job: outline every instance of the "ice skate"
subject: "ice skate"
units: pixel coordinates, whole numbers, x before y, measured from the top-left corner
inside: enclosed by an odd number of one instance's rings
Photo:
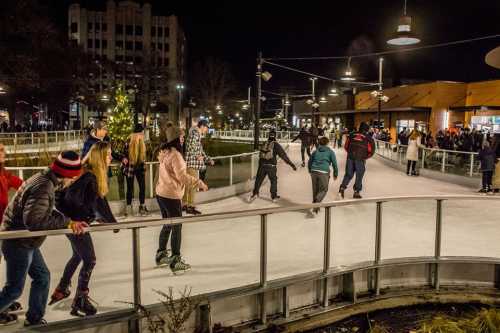
[[[307,210],[306,217],[308,219],[314,219],[315,217],[315,215],[312,210]]]
[[[358,191],[356,191],[353,196],[354,199],[362,199],[362,197]]]
[[[51,299],[48,305],[52,305],[57,303],[62,300],[69,297],[71,293],[71,291],[67,288],[62,289],[64,288],[57,287],[54,291],[52,295],[51,294]]]
[[[172,262],[170,265],[170,267],[172,271],[174,274],[175,275],[182,273],[192,268],[191,267],[189,264],[185,263],[181,256],[172,256]]]
[[[13,302],[9,307],[7,310],[7,312],[11,314],[16,313],[18,313],[22,311],[23,309],[22,305],[18,302]]]
[[[195,208],[196,207],[191,206],[189,207],[187,207],[186,213],[192,215],[200,215],[203,213]]]
[[[272,198],[272,202],[275,203],[277,203],[280,199],[282,197],[279,196],[275,196],[277,197]]]
[[[6,326],[11,325],[17,323],[18,319],[17,315],[8,313],[9,312],[3,312],[5,313],[0,313],[0,326]]]
[[[258,198],[258,195],[256,194],[252,194],[247,198],[247,202],[249,203],[252,203],[254,201]]]
[[[35,322],[29,321],[27,318],[24,322],[24,327],[30,327],[34,326],[47,325],[47,321],[43,318]]]
[[[337,197],[338,200],[343,200],[345,197],[345,189],[341,188],[340,187]]]
[[[163,267],[171,264],[172,260],[169,250],[165,250],[163,251],[158,251],[156,255],[155,260],[157,267]]]
[[[127,218],[132,217],[133,217],[133,209],[132,205],[127,205],[126,208],[124,216]]]
[[[146,206],[144,205],[140,205],[139,208],[139,215],[143,217],[149,216],[150,214]]]
[[[84,291],[86,292],[79,292],[75,298],[72,305],[72,309],[70,313],[71,315],[81,317],[95,315],[97,312],[97,310],[91,302],[91,301],[88,295],[88,291]]]

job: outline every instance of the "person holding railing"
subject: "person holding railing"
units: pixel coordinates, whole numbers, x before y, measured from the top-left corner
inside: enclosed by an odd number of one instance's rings
[[[203,119],[198,122],[198,124],[190,129],[185,148],[185,156],[188,174],[199,179],[199,172],[206,167],[206,163],[212,166],[214,165],[214,161],[208,157],[204,151],[202,143],[202,136],[207,133],[209,128],[207,120]],[[183,209],[189,214],[198,215],[202,213],[194,207],[195,201],[196,188],[189,187],[186,188],[183,200]]]
[[[73,221],[54,208],[55,202],[55,190],[60,187],[67,187],[81,174],[81,162],[77,153],[72,151],[64,151],[56,159],[48,169],[33,176],[24,183],[10,202],[5,213],[1,231],[38,231],[69,228],[76,234],[84,234],[84,228],[89,226],[84,222]],[[6,263],[6,273],[7,279],[4,287],[0,294],[0,324],[6,325],[17,321],[16,315],[5,312],[11,304],[21,296],[24,288],[27,274],[32,278],[29,303],[29,308],[26,314],[26,320],[24,324],[26,327],[46,324],[44,318],[50,284],[50,273],[46,265],[40,248],[46,237],[23,238],[2,241],[2,250]]]
[[[159,177],[156,189],[156,196],[161,212],[163,218],[173,218],[182,216],[182,199],[187,188],[198,188],[203,191],[209,190],[207,185],[196,177],[191,175],[187,171],[187,166],[182,155],[182,146],[184,142],[184,135],[183,131],[173,125],[167,129],[167,143],[161,146],[158,158],[160,163],[159,168]],[[182,225],[171,225],[167,224],[162,227],[159,239],[159,246],[156,254],[155,261],[158,266],[168,265],[174,273],[190,269],[190,264],[185,263],[181,256],[181,237]],[[171,254],[167,249],[167,245],[170,235],[172,232],[171,246],[172,250]]]
[[[134,195],[134,178],[136,178],[139,186],[139,215],[144,216],[150,215],[145,204],[145,171],[146,151],[146,147],[144,139],[144,129],[141,124],[137,124],[134,129],[134,133],[130,137],[129,142],[126,144],[124,157],[122,159],[121,167],[123,174],[126,178],[127,185],[126,202],[126,216],[134,216],[132,202]]]
[[[109,190],[108,183],[107,171],[112,159],[110,144],[105,142],[97,142],[90,150],[87,161],[84,166],[85,171],[73,184],[63,191],[59,192],[56,207],[67,216],[74,220],[84,221],[88,223],[94,222],[105,223],[117,223],[115,218],[105,197]],[[71,314],[75,316],[94,315],[98,311],[90,301],[89,294],[89,281],[96,262],[94,247],[90,233],[81,235],[67,235],[73,251],[72,256],[67,263],[62,277],[51,297],[50,306],[70,296],[71,292],[69,288],[71,283],[71,279],[79,265],[83,261],[78,280],[78,287],[71,308]]]

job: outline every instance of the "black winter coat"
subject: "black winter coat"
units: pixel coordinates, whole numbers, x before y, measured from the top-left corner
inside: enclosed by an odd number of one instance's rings
[[[481,171],[493,171],[495,170],[496,158],[496,154],[494,150],[489,147],[487,147],[479,151],[479,156],[478,154],[479,159],[481,162]]]
[[[277,158],[278,156],[286,163],[292,167],[296,167],[293,163],[289,158],[282,146],[276,141],[274,141],[273,148],[273,156],[270,160],[266,160],[262,158],[259,159],[259,166],[263,165],[272,166],[276,166],[277,164]]]
[[[117,223],[117,222],[111,211],[110,207],[106,198],[99,197],[98,190],[98,186],[96,176],[92,173],[87,171],[70,186],[66,189],[57,193],[56,208],[74,221],[83,221],[89,223],[93,221],[98,217],[99,222],[108,223]]]
[[[60,185],[60,181],[50,169],[48,169],[29,178],[19,189],[9,204],[4,215],[4,221],[1,229],[7,231],[22,230],[37,231],[59,229],[63,229],[68,226],[70,219],[65,216],[60,212],[54,209],[55,203],[55,190]],[[19,246],[29,248],[37,248],[41,246],[46,237],[29,238],[12,240],[6,240],[6,242],[16,242]]]

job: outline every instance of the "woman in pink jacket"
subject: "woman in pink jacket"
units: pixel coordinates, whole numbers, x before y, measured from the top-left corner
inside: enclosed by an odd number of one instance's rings
[[[167,143],[160,148],[159,159],[159,177],[156,189],[156,196],[163,218],[173,218],[182,216],[182,199],[187,186],[192,187],[197,187],[203,191],[209,190],[207,185],[202,181],[188,174],[186,164],[181,153],[184,140],[184,134],[179,128],[171,126],[167,130]],[[190,269],[190,265],[183,261],[180,253],[181,243],[181,235],[182,225],[163,225],[159,239],[159,246],[156,256],[156,264],[160,266],[169,265],[173,273]],[[166,249],[169,237],[172,231],[172,238],[171,242],[172,254]]]

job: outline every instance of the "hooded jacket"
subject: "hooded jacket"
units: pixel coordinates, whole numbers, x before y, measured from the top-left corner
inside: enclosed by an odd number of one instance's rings
[[[174,148],[162,150],[159,155],[159,176],[156,188],[156,194],[161,197],[171,199],[182,199],[186,186],[191,187],[198,186],[199,180],[187,173],[187,166],[180,152]]]
[[[336,158],[335,154],[332,149],[327,146],[320,145],[312,154],[309,160],[308,165],[309,172],[317,172],[330,174],[330,166],[334,167],[333,168],[333,173],[334,177],[338,177],[338,167]]]

